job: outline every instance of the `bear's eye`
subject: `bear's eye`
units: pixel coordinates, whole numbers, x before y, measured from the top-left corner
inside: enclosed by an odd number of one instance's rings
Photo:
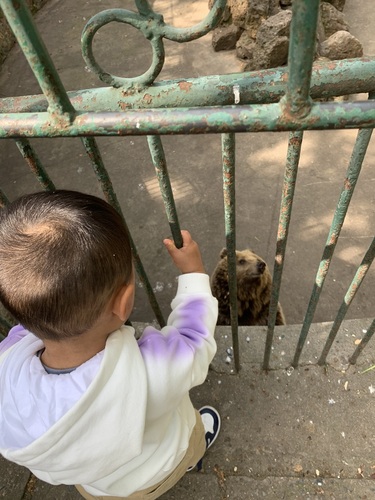
[[[244,259],[240,259],[238,262],[239,265],[242,265],[246,264],[246,260]]]

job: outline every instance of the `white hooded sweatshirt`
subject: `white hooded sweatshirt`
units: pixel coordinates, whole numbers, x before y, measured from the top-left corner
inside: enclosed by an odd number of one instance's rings
[[[196,419],[189,393],[190,388],[203,383],[216,350],[214,333],[217,317],[217,302],[211,293],[208,276],[204,274],[190,273],[179,277],[178,289],[166,327],[160,331],[147,326],[138,342],[132,327],[124,326],[110,335],[104,350],[68,374],[48,374],[35,353],[43,347],[43,342],[31,333],[19,328],[17,341],[0,354],[0,453],[9,460],[27,467],[39,478],[51,484],[80,484],[92,495],[126,496],[160,482],[173,471],[185,455]]]

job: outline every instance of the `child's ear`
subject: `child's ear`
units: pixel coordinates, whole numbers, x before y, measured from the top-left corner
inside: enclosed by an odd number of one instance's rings
[[[130,315],[133,308],[134,298],[134,283],[130,283],[125,285],[119,289],[115,296],[113,301],[112,312],[117,316],[124,322],[128,319]]]

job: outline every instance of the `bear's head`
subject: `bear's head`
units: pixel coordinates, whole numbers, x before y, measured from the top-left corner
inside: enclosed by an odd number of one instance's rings
[[[240,250],[236,252],[237,295],[239,302],[249,303],[249,301],[256,301],[260,299],[262,302],[269,301],[271,289],[272,279],[269,269],[265,261],[250,249]],[[227,250],[225,247],[220,254],[220,258],[212,277],[212,286],[215,297],[228,295],[228,269]]]

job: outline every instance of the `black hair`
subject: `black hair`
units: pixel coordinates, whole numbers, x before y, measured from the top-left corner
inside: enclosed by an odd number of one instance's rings
[[[13,202],[0,211],[0,300],[15,318],[26,328],[42,339],[59,340],[81,334],[93,326],[108,304],[114,293],[130,281],[133,272],[131,247],[128,234],[122,218],[119,213],[106,202],[98,197],[74,191],[57,190],[52,192],[40,192],[24,196]]]

